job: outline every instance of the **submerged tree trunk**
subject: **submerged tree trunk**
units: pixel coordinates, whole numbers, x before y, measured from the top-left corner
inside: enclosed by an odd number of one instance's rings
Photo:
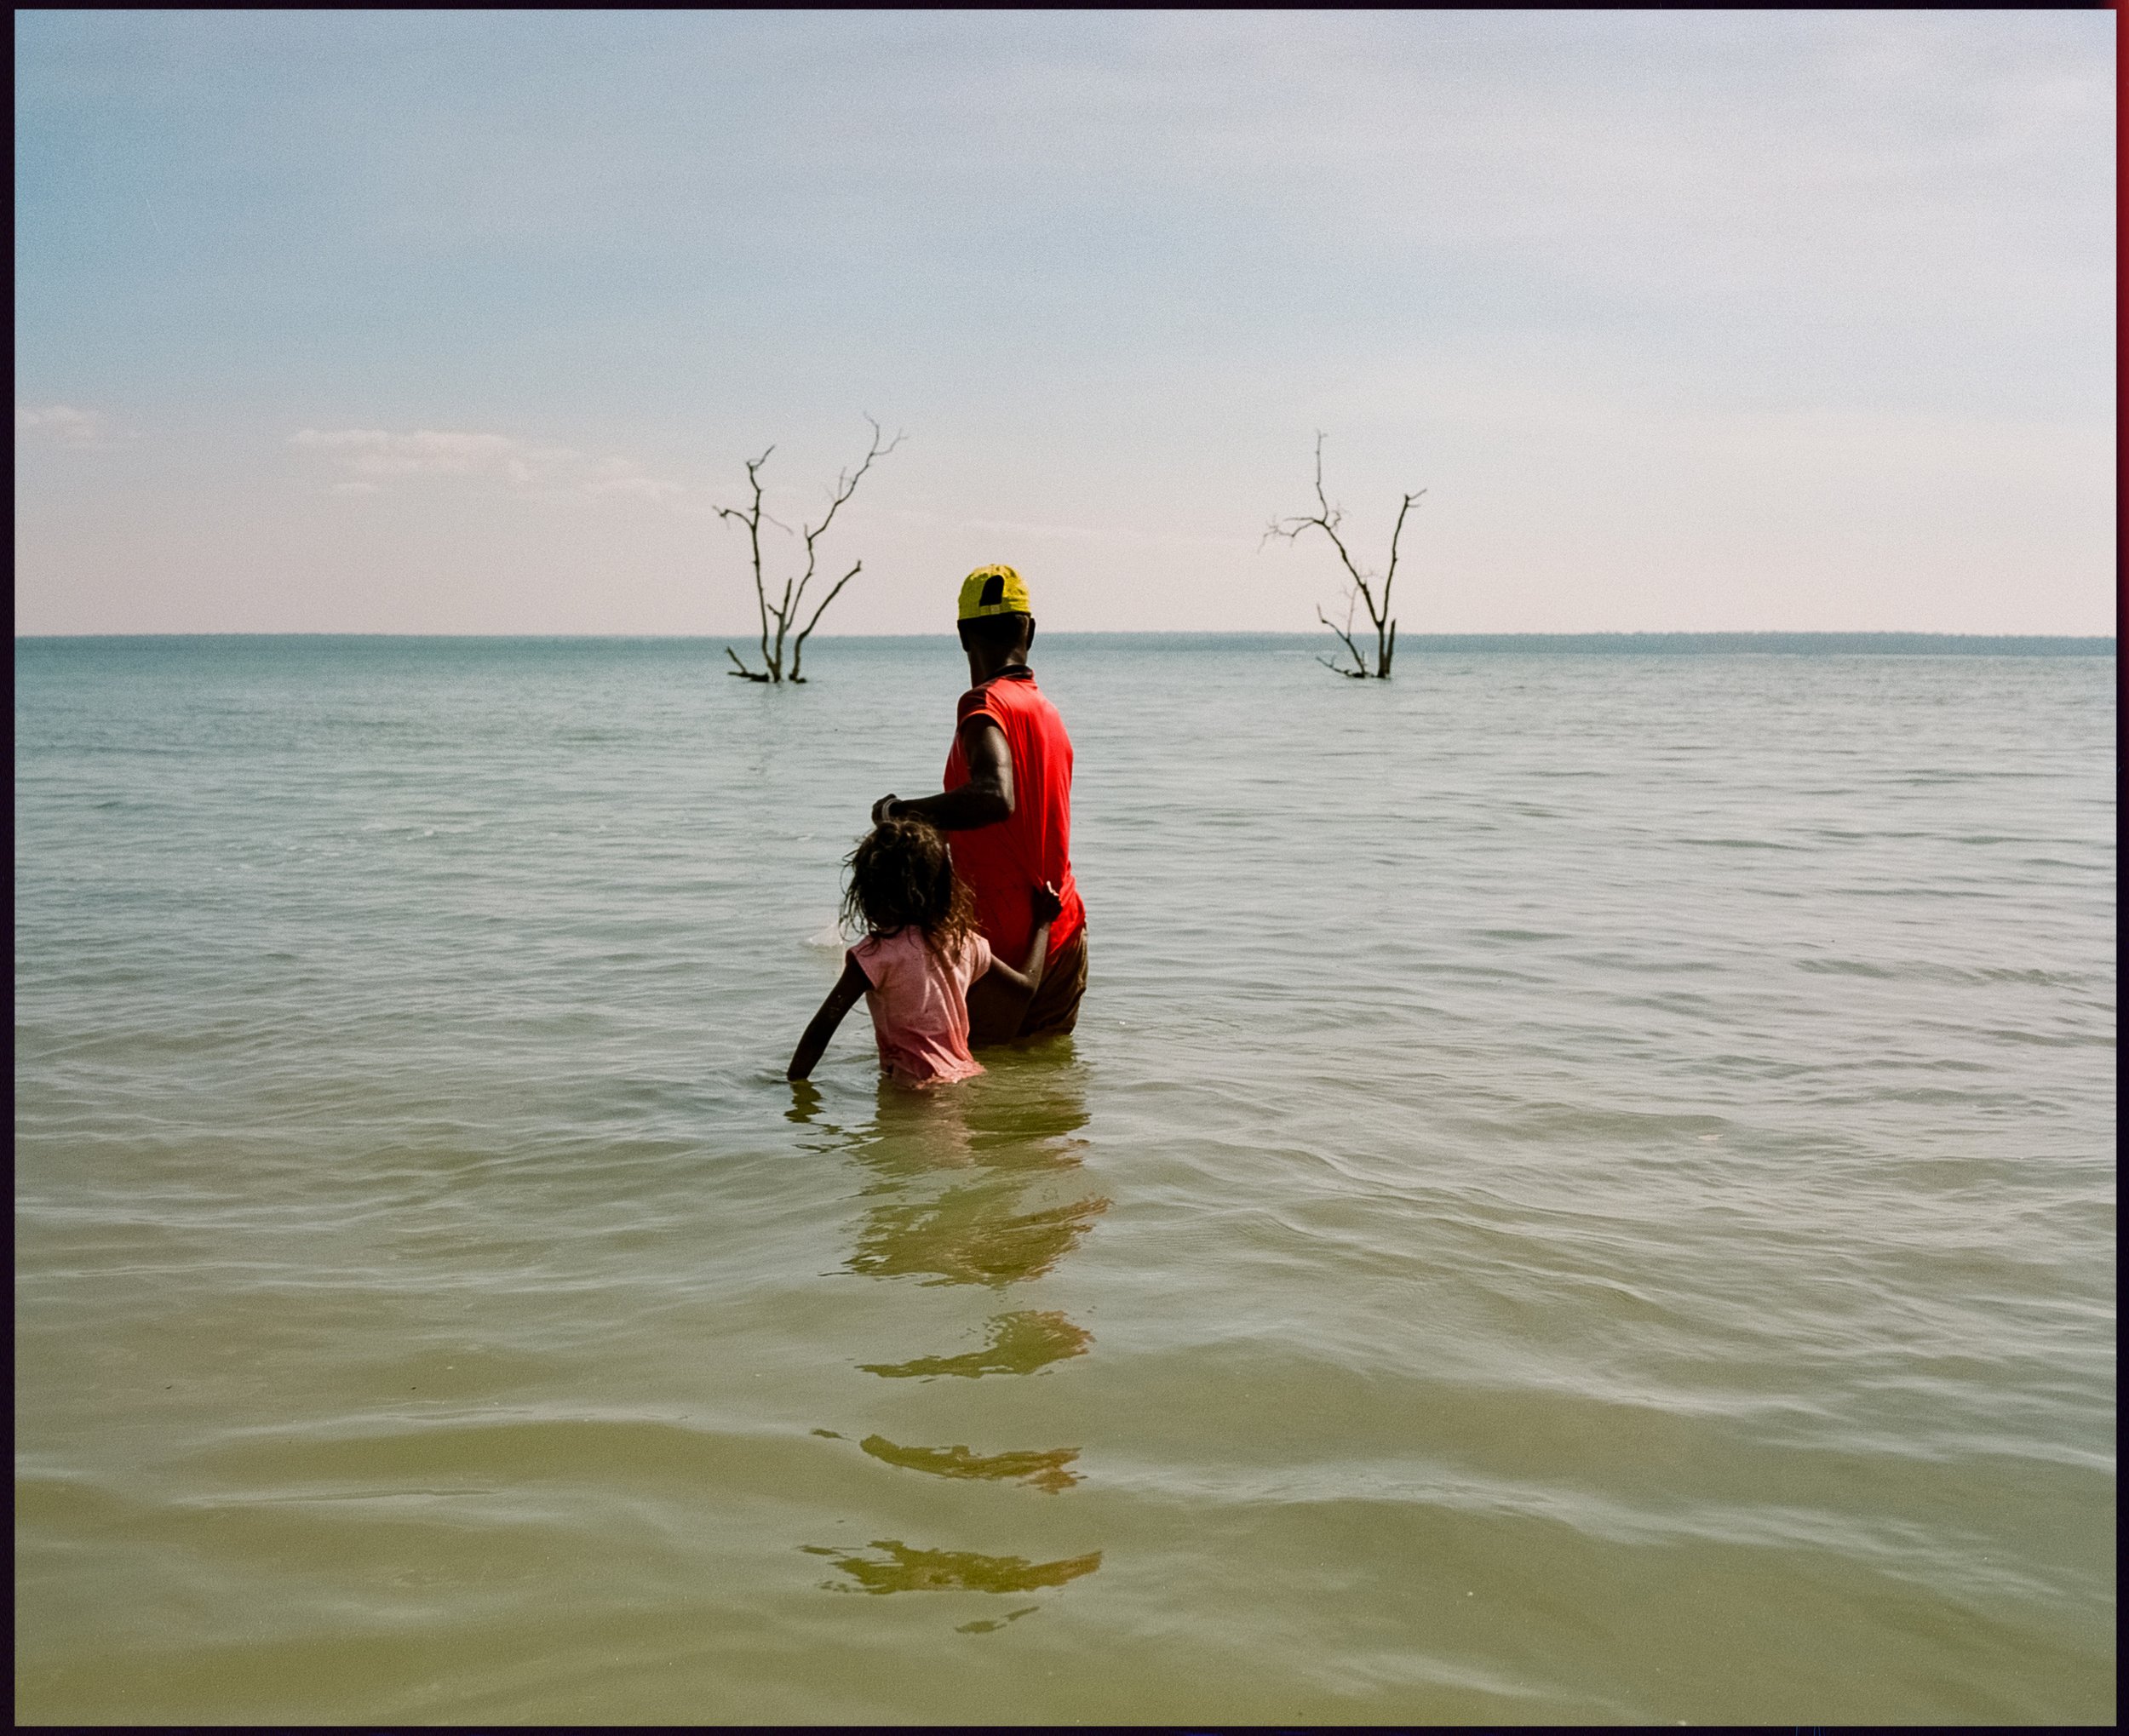
[[[1273,522],[1266,530],[1265,541],[1275,536],[1293,542],[1307,529],[1316,528],[1331,541],[1349,578],[1346,620],[1342,626],[1317,608],[1318,620],[1340,637],[1354,666],[1349,668],[1326,657],[1317,660],[1335,672],[1353,679],[1390,679],[1397,625],[1391,612],[1392,589],[1399,553],[1399,544],[1408,513],[1426,490],[1404,494],[1391,541],[1386,570],[1379,576],[1358,567],[1340,532],[1344,512],[1328,502],[1323,483],[1322,450],[1324,436],[1319,432],[1315,445],[1315,486],[1319,512]],[[1363,606],[1374,631],[1374,667],[1370,668],[1367,652],[1354,637],[1354,611]]]
[[[881,426],[868,415],[873,432],[868,451],[856,470],[841,473],[825,514],[818,525],[801,524],[805,555],[803,570],[784,580],[779,597],[772,602],[765,573],[760,533],[764,520],[789,532],[764,512],[759,472],[774,450],[772,445],[745,466],[752,492],[752,502],[746,508],[717,507],[720,517],[744,524],[749,533],[751,567],[759,605],[760,671],[754,669],[728,645],[726,651],[735,667],[728,673],[755,682],[773,685],[805,682],[801,670],[805,644],[841,591],[863,568],[858,560],[829,587],[803,626],[799,626],[809,587],[817,576],[819,541],[875,460],[894,450],[904,436],[883,443]]]

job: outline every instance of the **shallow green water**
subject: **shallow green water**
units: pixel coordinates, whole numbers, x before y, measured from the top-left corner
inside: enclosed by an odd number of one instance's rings
[[[835,866],[875,794],[935,788],[961,670],[948,640],[823,644],[805,690],[769,693],[720,675],[721,647],[680,642],[19,641],[16,650],[17,1715],[62,1722],[2103,1721],[2114,1708],[2113,658],[1409,655],[1388,688],[1330,678],[1306,640],[1061,640],[1035,659],[1078,743],[1076,861],[1089,907],[1092,988],[1078,1033],[927,1099],[881,1087],[861,1021],[796,1093],[781,1068],[832,973]]]

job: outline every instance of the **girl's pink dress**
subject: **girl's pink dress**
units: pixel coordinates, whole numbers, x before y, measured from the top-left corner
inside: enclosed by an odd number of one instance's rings
[[[887,935],[869,936],[849,951],[870,984],[867,995],[882,1065],[898,1082],[922,1087],[968,1078],[985,1070],[973,1058],[968,1047],[967,986],[991,966],[991,949],[981,936],[973,936],[958,957],[944,965],[931,953],[920,930],[911,925]]]

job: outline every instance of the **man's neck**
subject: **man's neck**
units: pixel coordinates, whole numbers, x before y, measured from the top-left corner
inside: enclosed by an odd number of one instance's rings
[[[1029,668],[1023,651],[998,652],[982,648],[968,650],[967,654],[972,686],[978,686],[1015,670],[1025,673]]]

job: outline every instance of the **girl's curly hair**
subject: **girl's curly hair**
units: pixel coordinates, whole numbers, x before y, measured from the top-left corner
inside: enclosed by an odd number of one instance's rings
[[[955,874],[945,838],[927,821],[910,815],[883,821],[858,845],[846,862],[851,878],[841,905],[844,923],[878,936],[914,925],[921,931],[927,947],[941,962],[956,958],[978,931],[973,891]]]

